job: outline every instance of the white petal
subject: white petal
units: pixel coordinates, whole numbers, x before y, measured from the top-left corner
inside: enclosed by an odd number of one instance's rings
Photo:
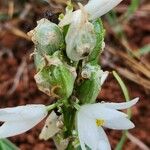
[[[89,2],[85,5],[85,9],[89,12],[88,13],[92,15],[92,14],[96,14],[94,13],[96,12],[100,9],[103,8],[101,7],[105,5],[111,0],[89,0]]]
[[[128,102],[118,103],[105,103],[101,104],[108,108],[115,109],[116,109],[120,110],[129,108],[136,104],[138,102],[139,98],[136,98]]]
[[[90,148],[93,150],[98,150],[96,149],[100,150],[103,150],[103,148],[101,149],[100,148],[101,143],[103,146],[105,142],[105,149],[110,150],[110,145],[106,135],[102,128],[98,128],[96,125],[95,119],[90,118],[89,119],[86,115],[79,112],[78,113],[77,119],[78,127],[78,132],[80,143],[82,150],[86,150],[85,145],[85,144]]]
[[[103,15],[112,9],[119,4],[122,0],[90,0],[87,5],[84,6],[84,7],[88,14],[90,14],[90,20],[96,19],[97,18]],[[74,19],[79,12],[80,14],[80,10],[77,10],[73,12],[65,15],[65,17],[60,21],[59,26],[63,27],[64,26],[70,24]]]
[[[73,16],[73,15],[72,11],[71,13],[66,14],[63,19],[59,22],[59,26],[62,27],[67,25],[70,24]]]
[[[47,113],[45,105],[40,105],[41,104],[37,105],[28,105],[15,107],[9,108],[0,109],[0,121],[18,121],[31,120],[35,118],[40,118],[44,116],[44,118],[47,114]]]
[[[39,118],[35,120],[34,119],[29,121],[25,120],[26,121],[19,121],[21,122],[17,121],[12,122],[14,121],[12,121],[4,123],[0,128],[0,139],[3,138],[5,138],[17,135],[25,132],[29,130],[39,123],[43,118]]]
[[[111,147],[106,134],[102,128],[100,126],[99,131],[99,133],[101,136],[102,137],[99,141],[98,145],[97,150],[111,150]]]
[[[77,10],[73,12],[71,12],[65,15],[63,19],[60,21],[59,26],[61,27],[65,26],[69,24],[73,21],[73,17],[74,18],[80,14],[81,12],[81,10]]]
[[[110,72],[106,71],[104,72],[103,73],[101,79],[101,85],[103,85],[103,84],[107,78],[109,73]]]
[[[117,118],[112,120],[106,121],[104,127],[110,128],[111,129],[122,130],[126,130],[131,129],[135,127],[133,123],[128,119],[124,117],[120,117],[122,118]]]
[[[100,135],[98,133],[98,128],[96,126],[95,120],[94,120],[90,118],[89,118],[83,114],[82,113],[78,113],[77,120],[78,134],[82,150],[86,150],[85,145],[85,144],[90,148],[93,150],[93,149],[97,149],[95,148],[97,147]]]
[[[94,19],[99,17],[105,14],[119,4],[122,0],[90,0],[86,6],[85,7],[85,8],[90,15],[90,19]]]
[[[80,111],[80,112],[84,114],[88,117],[96,119],[110,120],[121,117],[126,117],[128,116],[124,113],[118,111],[114,109],[110,109],[106,107],[105,107],[100,103],[96,103],[98,104],[89,104],[81,106]]]
[[[53,110],[46,120],[45,124],[39,136],[40,140],[41,139],[47,140],[52,137],[61,130],[57,127],[57,125],[56,124],[58,120],[58,117],[54,111]]]

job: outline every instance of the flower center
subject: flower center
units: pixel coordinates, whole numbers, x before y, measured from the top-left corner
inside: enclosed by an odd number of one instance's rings
[[[105,121],[102,119],[96,119],[96,125],[99,127],[104,125]]]

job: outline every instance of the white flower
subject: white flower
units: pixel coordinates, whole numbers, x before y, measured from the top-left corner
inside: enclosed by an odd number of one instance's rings
[[[119,4],[122,0],[90,0],[87,5],[84,6],[86,7],[84,7],[87,12],[89,13],[90,17],[90,19],[94,19],[99,17],[105,14]]]
[[[41,104],[37,105],[31,105],[21,106],[10,108],[8,108],[0,109],[0,121],[3,122],[4,122],[0,128],[0,138],[5,138],[17,135],[23,133],[32,128],[36,125],[43,119],[46,117],[47,113],[48,113],[45,105],[40,105]]]
[[[136,104],[138,100],[138,98],[135,98],[135,99],[129,102],[119,103],[105,103],[89,104],[81,106],[77,114],[77,122],[78,134],[82,150],[86,150],[85,144],[86,145],[93,150],[110,150],[111,148],[107,137],[102,127],[106,127],[112,129],[121,130],[125,130],[130,129],[134,127],[134,125],[128,118],[127,120],[127,115],[124,113],[117,110],[119,110],[128,108]]]
[[[53,110],[46,120],[45,124],[39,136],[40,140],[41,139],[47,140],[52,137],[57,133],[61,130],[60,129],[57,125],[59,117],[59,115],[58,117],[54,111]]]
[[[89,20],[92,20],[97,18],[105,14],[119,4],[122,0],[89,0],[89,1],[84,7],[84,8],[87,12],[89,16]],[[64,17],[60,22],[59,24],[60,26],[64,26],[71,23],[73,21],[74,21],[75,18],[78,17],[78,21],[81,16],[81,10],[75,10],[77,11],[67,13]]]

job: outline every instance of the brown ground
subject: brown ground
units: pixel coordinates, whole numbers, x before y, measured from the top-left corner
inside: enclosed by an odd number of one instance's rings
[[[16,31],[11,27],[15,27],[25,32],[30,31],[36,24],[34,22],[45,15],[56,22],[55,16],[51,16],[50,12],[44,13],[50,7],[38,5],[40,4],[33,5],[33,1],[29,1],[32,3],[29,3],[33,8],[29,11],[27,16],[21,20],[17,18],[3,21],[4,22],[0,22],[0,108],[11,106],[15,106],[34,103],[35,104],[41,103],[46,104],[52,103],[49,97],[42,93],[38,90],[34,80],[35,69],[33,63],[29,56],[33,51],[33,47],[32,43],[28,40],[26,36],[21,34],[25,38],[21,38]],[[137,84],[124,78],[126,84],[129,89],[130,94],[131,98],[140,97],[140,101],[132,110],[132,119],[136,126],[133,130],[130,131],[131,134],[140,140],[145,144],[150,147],[150,107],[149,103],[150,101],[150,92]],[[148,21],[147,14],[146,16],[134,17],[125,28],[129,41],[130,45],[134,48],[138,48],[146,44],[150,43],[150,36],[148,35],[150,32],[150,25]],[[23,150],[50,150],[55,149],[52,142],[50,141],[45,142],[38,139],[38,136],[43,125],[43,122],[37,126],[33,129],[24,134],[11,138],[10,139],[19,147]],[[124,100],[124,98],[117,83],[111,74],[104,85],[100,94],[98,98],[99,100],[112,101],[119,102]],[[109,130],[107,130],[113,149],[121,137],[121,132]],[[141,150],[141,148],[132,142],[128,140],[124,147],[124,150]],[[7,2],[5,5],[1,5],[3,1],[0,1],[0,8],[3,12],[7,12]],[[19,80],[18,84],[15,79],[17,71],[19,72],[17,76]],[[112,37],[107,36],[107,43],[111,41]],[[113,70],[105,64],[104,68],[106,69]]]

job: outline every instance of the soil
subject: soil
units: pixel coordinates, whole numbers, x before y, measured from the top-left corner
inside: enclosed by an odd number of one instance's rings
[[[30,31],[35,25],[36,20],[45,16],[45,15],[55,22],[57,22],[57,15],[52,15],[49,13],[42,13],[36,9],[43,7],[39,5],[33,8],[34,13],[30,13],[30,19],[21,20],[17,22],[5,21],[1,23],[0,28],[1,35],[0,36],[0,108],[6,107],[22,105],[34,103],[32,104],[48,104],[53,103],[51,99],[43,93],[38,90],[34,80],[35,70],[32,57],[30,59],[30,55],[33,51],[33,44],[29,41],[16,35],[8,30],[2,31],[6,28],[1,26],[9,22],[23,31],[26,32]],[[131,120],[135,123],[136,127],[130,131],[131,134],[140,140],[145,144],[150,147],[150,108],[149,104],[150,100],[149,95],[150,97],[149,91],[147,91],[142,87],[124,78],[123,78],[129,90],[131,98],[140,97],[140,100],[138,104],[132,108],[132,118]],[[51,150],[55,149],[53,142],[51,140],[47,141],[42,141],[37,138],[45,121],[42,121],[41,123],[31,130],[26,133],[10,138],[10,140],[16,144],[21,150]],[[137,48],[146,44],[150,42],[150,37],[147,35],[150,31],[150,27],[148,23],[148,17],[143,17],[134,18],[130,21],[129,25],[126,29],[126,32],[132,46]],[[103,86],[98,97],[98,101],[119,102],[125,101],[118,84],[110,73],[109,77]],[[113,150],[118,142],[121,136],[122,131],[106,130],[110,140]],[[137,145],[129,140],[128,139],[123,149],[124,150],[142,150]],[[14,87],[15,77],[17,72],[21,72],[19,83],[16,83],[16,87]],[[107,69],[111,71],[112,69],[104,66],[105,71]],[[4,6],[3,10],[4,12],[6,8]],[[22,72],[19,70],[22,70],[18,68],[23,68]],[[44,8],[44,12],[46,12]]]

